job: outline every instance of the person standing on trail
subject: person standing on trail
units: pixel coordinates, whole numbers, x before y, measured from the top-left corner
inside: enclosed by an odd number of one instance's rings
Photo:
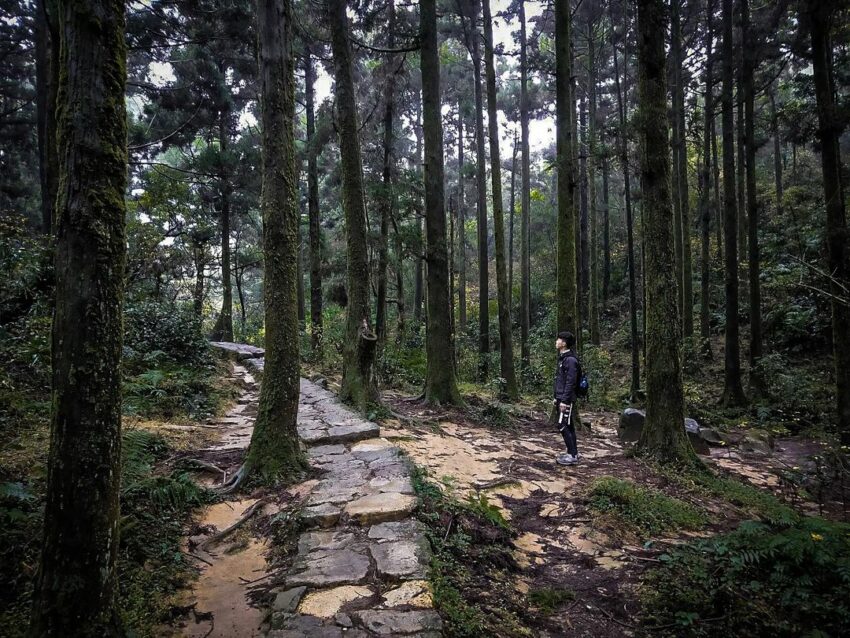
[[[574,349],[576,340],[571,332],[565,331],[558,333],[555,344],[558,354],[558,358],[554,381],[554,407],[551,420],[557,426],[563,437],[567,451],[557,457],[557,463],[561,465],[573,465],[578,462],[579,457],[574,419],[574,408],[577,397],[577,388],[581,375],[581,367]]]

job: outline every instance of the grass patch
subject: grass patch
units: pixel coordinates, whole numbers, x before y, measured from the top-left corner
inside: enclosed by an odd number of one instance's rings
[[[850,525],[812,517],[801,517],[792,523],[779,524],[751,521],[744,522],[733,532],[675,548],[661,557],[662,565],[647,574],[641,587],[642,625],[653,630],[651,635],[685,637],[741,636],[820,637],[845,635],[850,622]]]
[[[695,507],[678,499],[670,497],[655,489],[640,487],[630,481],[604,476],[594,480],[588,491],[589,508],[598,514],[613,517],[640,536],[645,537],[679,529],[696,529],[706,522],[705,516]]]
[[[575,599],[575,592],[569,589],[551,588],[539,588],[530,590],[528,594],[528,601],[531,605],[539,610],[543,615],[550,615],[557,611],[562,605]]]
[[[798,516],[793,509],[769,492],[730,476],[723,476],[716,474],[707,468],[700,470],[660,466],[655,466],[654,470],[671,482],[691,492],[724,500],[743,509],[750,515],[775,523],[789,523],[794,521]]]

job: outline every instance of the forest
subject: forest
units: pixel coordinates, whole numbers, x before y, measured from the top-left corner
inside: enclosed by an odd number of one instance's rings
[[[850,1],[840,0],[0,0],[0,636],[249,638],[414,636],[480,637],[837,637],[850,634],[850,236],[845,185],[850,175]]]

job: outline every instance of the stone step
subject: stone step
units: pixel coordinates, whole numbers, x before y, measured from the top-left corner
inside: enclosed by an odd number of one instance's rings
[[[380,433],[380,427],[376,424],[371,422],[351,419],[350,422],[336,423],[328,423],[316,420],[305,420],[298,424],[299,437],[309,446],[321,445],[330,445],[340,443],[349,443],[377,437]]]

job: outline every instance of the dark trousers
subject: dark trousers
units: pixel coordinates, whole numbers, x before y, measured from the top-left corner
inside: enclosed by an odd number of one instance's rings
[[[560,404],[555,405],[552,415],[552,421],[558,428],[561,433],[567,448],[567,452],[573,456],[577,456],[577,440],[574,419],[574,404],[566,404],[566,410],[562,413],[560,410]]]

